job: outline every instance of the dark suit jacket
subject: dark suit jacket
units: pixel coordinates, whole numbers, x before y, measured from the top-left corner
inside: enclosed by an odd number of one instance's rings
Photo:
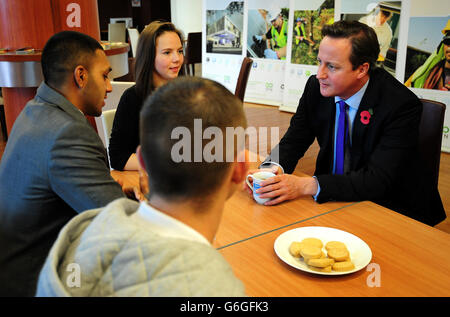
[[[322,189],[316,200],[320,203],[333,200],[342,201],[354,201],[369,200],[430,225],[434,225],[445,219],[445,212],[437,189],[420,163],[417,150],[418,138],[418,129],[422,111],[422,104],[416,95],[383,69],[376,69],[370,77],[369,83],[361,102],[353,124],[352,133],[351,162],[351,171],[344,175],[332,175],[334,152],[334,128],[336,105],[333,97],[323,97],[320,92],[319,83],[315,76],[311,76],[307,83],[296,113],[291,119],[290,126],[278,145],[279,155],[279,162],[287,173],[293,172],[299,160],[316,138],[320,147],[317,159],[315,174]],[[373,112],[368,124],[364,124],[361,119],[361,112],[370,110]],[[276,152],[272,151],[271,160]]]
[[[0,165],[0,296],[34,296],[38,275],[47,255],[61,228],[76,214],[86,210],[106,206],[110,201],[124,196],[121,187],[111,178],[103,145],[98,135],[81,112],[59,93],[42,82],[35,98],[28,103],[16,120],[8,140]]]

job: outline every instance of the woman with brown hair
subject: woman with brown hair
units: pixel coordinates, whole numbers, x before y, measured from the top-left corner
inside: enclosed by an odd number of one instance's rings
[[[171,22],[155,21],[147,26],[142,32],[139,37],[136,56],[135,68],[136,84],[125,91],[120,100],[116,112],[111,133],[109,148],[111,167],[117,170],[138,170],[138,163],[135,153],[136,149],[139,144],[139,114],[143,103],[148,96],[156,89],[179,75],[182,68],[184,59],[183,54],[183,35]]]

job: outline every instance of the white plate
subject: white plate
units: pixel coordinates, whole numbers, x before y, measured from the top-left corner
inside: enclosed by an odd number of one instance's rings
[[[341,275],[353,273],[362,269],[370,263],[372,256],[371,248],[360,238],[350,233],[340,230],[332,228],[315,226],[317,227],[302,227],[290,230],[283,233],[275,240],[274,245],[275,252],[279,258],[287,264],[293,267],[306,272],[323,275]],[[319,272],[309,269],[302,259],[295,258],[290,254],[289,249],[290,244],[295,241],[299,242],[308,237],[318,238],[322,241],[324,246],[328,241],[339,241],[345,243],[350,254],[351,259],[355,266],[355,267],[352,271],[339,272],[333,271],[328,273],[326,272]],[[323,250],[326,254],[326,250],[323,247]]]

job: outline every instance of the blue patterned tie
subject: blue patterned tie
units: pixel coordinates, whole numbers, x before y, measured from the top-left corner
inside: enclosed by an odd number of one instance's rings
[[[348,123],[346,117],[346,113],[348,106],[344,100],[340,100],[339,105],[340,113],[338,119],[338,126],[336,144],[336,161],[335,174],[344,174],[344,164],[345,148],[348,141]]]

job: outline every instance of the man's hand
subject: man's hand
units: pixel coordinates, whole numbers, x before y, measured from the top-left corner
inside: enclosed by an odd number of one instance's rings
[[[139,187],[140,187],[138,191],[139,193],[139,198],[137,194],[136,197],[140,201],[148,200],[146,198],[146,197],[149,192],[148,178],[148,174],[147,173],[144,169],[140,168],[139,169]]]
[[[260,194],[259,198],[273,198],[265,203],[264,205],[275,205],[287,200],[292,200],[307,195],[313,196],[317,193],[318,187],[316,179],[312,177],[301,177],[289,174],[282,174],[268,179],[261,182],[261,188],[256,191]]]
[[[125,186],[122,180],[118,179],[116,180],[122,188],[123,191],[128,198],[134,200],[135,200],[140,202],[148,200],[145,198],[149,191],[148,181],[148,177],[147,173],[143,170],[139,168],[139,188],[135,186]]]
[[[254,173],[263,171],[270,172],[274,173],[274,174],[278,175],[283,173],[279,167],[275,165],[273,165],[267,168],[249,170],[247,174],[248,175],[254,174]],[[251,196],[254,194],[247,184],[245,180],[243,183],[243,187],[242,189],[247,191],[247,193]],[[250,177],[249,181],[252,185],[253,181]]]

